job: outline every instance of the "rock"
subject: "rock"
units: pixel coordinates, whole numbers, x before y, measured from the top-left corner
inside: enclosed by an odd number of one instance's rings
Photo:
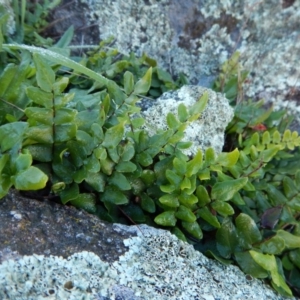
[[[166,231],[152,228],[146,225],[130,226],[106,223],[87,213],[74,208],[53,203],[47,200],[39,201],[21,197],[17,192],[13,191],[0,202],[0,252],[1,256],[0,275],[0,299],[33,299],[122,299],[126,300],[157,299],[260,299],[284,299],[276,294],[260,280],[249,279],[235,266],[227,267],[205,257],[190,245],[181,241]]]
[[[184,153],[191,156],[196,154],[199,148],[203,151],[210,147],[214,149],[216,154],[219,154],[222,150],[224,143],[224,134],[226,127],[233,117],[234,113],[232,107],[231,108],[228,101],[222,94],[214,92],[210,89],[198,86],[184,86],[178,90],[167,92],[154,101],[144,100],[139,103],[142,109],[141,115],[145,118],[145,128],[151,137],[159,129],[167,129],[166,118],[168,113],[170,112],[177,116],[177,107],[182,103],[189,109],[202,96],[204,92],[208,93],[209,99],[206,107],[199,119],[193,122],[186,128],[183,140],[181,141],[193,141],[193,146],[184,151]]]
[[[81,44],[80,40],[84,41],[84,46],[88,43],[98,44],[99,40],[111,36],[115,37],[114,47],[127,54],[132,51],[139,55],[145,52],[158,60],[159,65],[170,71],[173,76],[183,71],[189,78],[191,83],[209,86],[219,71],[219,66],[237,50],[241,51],[241,59],[246,69],[250,71],[249,79],[245,87],[245,95],[254,99],[263,97],[268,103],[273,103],[276,109],[288,108],[300,121],[300,108],[297,104],[299,100],[300,90],[300,69],[295,67],[300,58],[300,31],[300,2],[283,0],[258,1],[249,0],[245,1],[191,0],[178,0],[174,1],[166,0],[133,0],[129,1],[115,0],[78,0],[74,1],[64,0],[62,8],[70,3],[68,10],[64,15],[63,22],[69,22],[64,28],[59,21],[53,26],[53,30],[59,25],[58,35],[72,23],[72,18],[66,18],[74,13],[77,19],[85,20],[86,31],[82,26],[77,30],[76,43]],[[93,32],[94,36],[89,38]],[[98,37],[94,38],[99,33]]]

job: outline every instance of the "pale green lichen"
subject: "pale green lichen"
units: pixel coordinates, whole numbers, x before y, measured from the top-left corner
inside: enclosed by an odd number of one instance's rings
[[[277,295],[260,280],[247,280],[246,276],[236,267],[232,266],[227,267],[215,261],[209,260],[199,252],[194,250],[191,245],[179,240],[168,232],[154,229],[142,224],[139,229],[144,233],[123,241],[129,250],[110,266],[93,253],[87,252],[77,253],[64,260],[60,257],[38,255],[26,256],[20,259],[4,261],[0,266],[0,299],[4,300],[71,299],[77,300],[82,299],[116,299],[122,295],[122,299],[129,300],[146,300],[150,299],[157,300],[197,300],[213,300],[220,299],[224,300],[241,299],[279,300],[284,298]],[[113,229],[120,232],[137,230],[131,227],[115,224]]]
[[[217,93],[210,89],[198,86],[187,85],[178,90],[164,93],[163,95],[154,101],[150,102],[146,99],[141,102],[142,110],[141,114],[145,121],[145,128],[149,133],[150,136],[156,133],[158,129],[167,129],[166,120],[167,114],[170,112],[177,116],[177,111],[179,104],[183,104],[188,108],[195,104],[204,93],[204,92],[208,92],[208,104],[199,118],[188,125],[184,132],[184,137],[182,141],[192,141],[193,145],[189,148],[183,151],[187,155],[195,155],[200,147],[203,152],[210,147],[214,149],[216,153],[221,153],[224,143],[224,134],[226,127],[233,117],[233,110],[230,106],[227,99],[221,94]]]

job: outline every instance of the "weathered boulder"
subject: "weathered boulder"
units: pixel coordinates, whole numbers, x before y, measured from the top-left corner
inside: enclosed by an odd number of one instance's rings
[[[283,299],[261,281],[247,277],[235,266],[226,267],[215,261],[208,259],[190,245],[179,240],[168,232],[144,225],[130,227],[117,224],[108,224],[85,212],[45,200],[39,201],[25,198],[13,191],[0,202],[0,259],[0,299],[100,299],[123,299],[127,300],[142,299],[204,299],[208,300],[219,299]]]
[[[300,2],[295,0],[247,1],[189,0],[131,0],[127,1],[117,0],[64,0],[62,6],[55,11],[52,17],[55,22],[51,28],[60,36],[70,25],[75,24],[76,34],[75,43],[85,46],[89,44],[97,45],[100,39],[104,39],[110,36],[115,36],[114,46],[124,53],[134,52],[138,54],[145,52],[158,60],[159,64],[175,75],[183,71],[189,78],[191,83],[209,87],[212,81],[218,73],[220,64],[230,57],[236,50],[240,51],[242,62],[246,69],[250,71],[248,82],[245,86],[245,95],[252,98],[263,98],[277,109],[285,107],[300,120],[300,109],[297,105],[300,93],[300,69],[295,67],[300,59],[300,30]]]
[[[197,153],[198,149],[204,151],[211,146],[217,154],[221,152],[224,144],[224,134],[226,127],[233,117],[233,110],[228,101],[222,94],[214,92],[210,89],[198,86],[184,86],[178,90],[167,92],[154,101],[144,100],[139,103],[142,109],[141,114],[145,119],[145,128],[149,133],[151,137],[158,129],[167,129],[166,118],[168,113],[170,112],[177,116],[177,107],[182,103],[189,109],[206,91],[208,94],[208,102],[199,119],[190,123],[185,130],[183,141],[191,141],[194,143],[191,147],[183,151],[188,155],[193,155]]]

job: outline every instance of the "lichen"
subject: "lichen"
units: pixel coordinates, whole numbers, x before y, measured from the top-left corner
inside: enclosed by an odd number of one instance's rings
[[[39,299],[43,297],[47,298],[56,297],[56,299],[93,299],[92,295],[108,296],[108,290],[115,282],[115,278],[118,277],[116,271],[110,267],[108,263],[101,261],[99,257],[92,253],[84,251],[73,255],[65,259],[55,256],[46,257],[42,255],[25,256],[21,259],[4,261],[0,267],[0,299],[13,299],[17,300],[26,299],[31,300]]]
[[[210,89],[198,86],[183,86],[182,88],[176,91],[166,92],[156,100],[151,102],[147,99],[141,102],[142,111],[141,113],[145,120],[145,128],[149,133],[151,137],[158,129],[167,129],[166,120],[167,114],[171,111],[176,117],[179,104],[182,103],[187,107],[191,106],[202,96],[204,92],[208,92],[209,97],[208,104],[198,120],[195,121],[188,125],[185,131],[183,141],[192,141],[193,145],[188,149],[183,151],[186,155],[195,155],[199,148],[203,151],[210,147],[214,149],[216,153],[220,153],[224,144],[224,134],[226,126],[231,120],[233,116],[233,109],[229,106],[228,101],[222,94],[216,93]]]
[[[249,83],[245,88],[245,96],[256,98],[264,98],[267,102],[274,103],[275,109],[288,108],[294,113],[300,122],[300,109],[297,105],[297,100],[295,96],[300,94],[300,70],[296,67],[299,60],[299,52],[300,1],[295,1],[287,6],[281,0],[261,1],[254,0],[240,1],[229,0],[225,1],[214,0],[158,1],[153,0],[143,1],[79,0],[87,3],[91,7],[86,13],[99,19],[100,39],[112,35],[116,38],[115,46],[122,52],[127,53],[133,51],[140,55],[144,52],[157,59],[159,64],[175,75],[182,71],[189,77],[191,84],[204,84],[208,76],[214,78],[218,72],[218,67],[238,49],[242,53],[241,58],[245,68],[251,72]],[[193,32],[187,32],[192,25],[197,25],[198,31],[193,26]]]
[[[4,261],[0,266],[0,298],[4,300],[9,299],[19,300],[54,299],[116,299],[122,295],[122,299],[129,300],[151,299],[155,300],[174,299],[183,299],[187,300],[198,299],[213,300],[220,299],[224,300],[239,299],[269,299],[278,300],[283,298],[277,295],[261,281],[255,279],[249,280],[237,267],[231,266],[227,267],[205,257],[199,252],[194,250],[193,246],[179,240],[168,232],[151,228],[142,224],[139,229],[144,233],[124,240],[124,245],[130,248],[127,252],[111,265],[100,260],[98,256],[90,252],[76,253],[66,259],[54,256],[33,255]],[[134,231],[133,227],[118,225],[113,228],[117,231]],[[136,228],[134,232],[140,232]]]

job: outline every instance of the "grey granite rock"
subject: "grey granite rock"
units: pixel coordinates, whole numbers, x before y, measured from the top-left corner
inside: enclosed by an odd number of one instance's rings
[[[198,86],[184,86],[178,90],[167,92],[154,101],[144,100],[139,104],[142,108],[141,114],[145,119],[145,128],[151,136],[159,129],[167,129],[166,118],[168,113],[170,112],[177,116],[177,107],[182,103],[189,109],[202,96],[204,92],[208,93],[209,100],[205,109],[198,120],[190,123],[185,130],[183,141],[192,141],[194,145],[183,151],[188,155],[193,155],[197,153],[198,149],[204,151],[211,146],[214,149],[216,154],[221,153],[224,143],[224,133],[226,127],[233,117],[233,110],[228,101],[222,94],[214,92],[210,89]]]
[[[167,69],[174,75],[183,72],[188,76],[192,84],[210,85],[217,74],[220,64],[230,57],[236,50],[240,50],[242,62],[246,69],[250,71],[249,80],[245,87],[245,95],[255,99],[263,97],[268,102],[274,104],[275,109],[287,108],[300,120],[300,108],[298,104],[300,92],[300,69],[296,67],[300,57],[300,2],[283,0],[258,1],[252,0],[239,1],[229,0],[225,1],[213,0],[131,0],[127,1],[117,0],[65,0],[64,4],[73,3],[69,7],[69,13],[73,12],[71,7],[81,7],[81,19],[86,21],[87,30],[77,30],[84,44],[89,43],[98,44],[98,39],[104,39],[112,35],[116,38],[114,46],[124,53],[134,52],[138,54],[145,52],[157,59],[160,65]],[[75,16],[79,19],[80,9],[76,8]],[[72,24],[71,17],[68,24]],[[94,36],[90,38],[92,32]]]
[[[208,259],[190,245],[181,241],[166,231],[152,228],[146,225],[128,226],[117,224],[108,224],[85,212],[50,202],[46,200],[40,201],[24,198],[16,192],[12,192],[0,202],[0,235],[1,239],[0,246],[0,298],[4,300],[11,299],[17,300],[56,299],[102,299],[144,300],[191,299],[207,300],[228,299],[270,299],[274,300],[285,299],[275,294],[263,281],[253,279],[249,280],[236,266],[225,267],[216,261]],[[97,246],[92,245],[97,238]]]

